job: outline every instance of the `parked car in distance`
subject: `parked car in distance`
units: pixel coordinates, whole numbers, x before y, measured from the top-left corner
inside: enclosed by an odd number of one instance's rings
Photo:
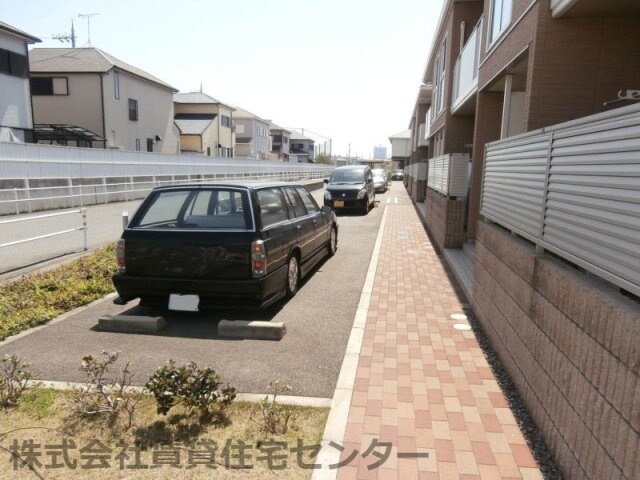
[[[404,178],[404,171],[399,169],[395,169],[397,170],[393,170],[391,178],[393,180],[403,180]]]
[[[114,303],[122,304],[140,297],[142,305],[163,307],[172,310],[193,311],[214,307],[250,306],[264,308],[284,297],[292,297],[298,291],[301,279],[323,258],[336,253],[338,229],[335,213],[328,207],[320,208],[308,190],[302,185],[280,182],[232,183],[168,186],[155,188],[144,200],[124,231],[117,247],[118,272],[112,278],[119,297]]]
[[[325,179],[326,186],[324,198],[324,205],[337,210],[352,209],[360,210],[366,214],[375,202],[375,192],[373,178],[370,167],[365,165],[349,165],[335,168],[332,173],[331,177],[327,180]]]
[[[387,176],[386,171],[382,168],[373,168],[372,171],[373,180],[374,184],[374,188],[376,193],[378,192],[385,193],[387,189]]]

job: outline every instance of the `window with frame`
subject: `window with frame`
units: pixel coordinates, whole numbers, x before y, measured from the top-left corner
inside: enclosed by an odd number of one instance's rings
[[[141,151],[141,140],[139,139],[135,139],[135,151]]]
[[[447,42],[446,37],[443,41],[434,63],[433,76],[433,105],[432,114],[434,119],[444,108],[444,94],[446,75],[446,64]]]
[[[28,78],[28,61],[26,56],[16,52],[0,48],[0,73],[4,73],[13,76],[23,78]]]
[[[307,189],[303,187],[297,187],[296,189],[301,198],[308,213],[314,213],[319,211],[319,208],[315,200]]]
[[[153,152],[153,139],[151,138],[147,138],[146,141],[147,148],[147,152]]]
[[[258,203],[260,208],[260,212],[263,228],[288,220],[288,216],[282,192],[277,188],[257,190]]]
[[[300,197],[296,191],[293,187],[286,187],[284,189],[290,204],[296,217],[302,217],[307,215],[306,209]]]
[[[132,121],[138,121],[138,101],[134,99],[129,99],[128,102],[129,120]]]
[[[32,77],[30,80],[31,95],[35,96],[68,95],[68,79],[65,77]]]
[[[229,116],[221,115],[221,126],[231,128],[231,119]]]
[[[513,0],[492,0],[491,15],[491,26],[489,34],[489,45],[495,41],[511,22],[512,8]]]

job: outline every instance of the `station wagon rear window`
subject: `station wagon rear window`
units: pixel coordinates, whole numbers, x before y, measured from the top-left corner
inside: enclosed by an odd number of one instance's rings
[[[141,214],[137,215],[130,228],[147,229],[185,229],[248,230],[253,228],[247,193],[247,191],[221,188],[199,188],[193,189],[155,191],[143,205]]]

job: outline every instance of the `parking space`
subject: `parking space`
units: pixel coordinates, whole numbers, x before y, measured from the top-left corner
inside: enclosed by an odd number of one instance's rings
[[[130,361],[137,374],[137,383],[143,383],[152,371],[169,359],[179,362],[194,361],[201,365],[212,366],[241,393],[264,393],[269,382],[275,380],[292,384],[294,395],[330,398],[334,391],[382,214],[392,193],[377,194],[378,204],[367,214],[340,214],[339,219],[339,244],[336,256],[320,264],[293,299],[263,312],[237,311],[197,313],[153,312],[131,303],[126,306],[116,306],[108,299],[75,315],[18,339],[0,344],[0,354],[17,353],[32,363],[32,369],[40,379],[59,381],[83,381],[82,373],[78,369],[82,355],[98,353],[105,349],[121,351],[121,359]],[[287,333],[281,341],[239,340],[218,337],[216,325],[222,319],[281,321],[286,323]],[[100,316],[119,314],[163,314],[169,326],[158,334],[148,335],[101,332],[94,329]],[[323,193],[321,189],[313,194],[321,204]]]

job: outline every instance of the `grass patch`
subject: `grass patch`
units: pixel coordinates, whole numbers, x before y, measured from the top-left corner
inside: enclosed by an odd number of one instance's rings
[[[34,463],[39,475],[47,479],[79,478],[93,480],[120,478],[135,478],[159,480],[180,478],[199,479],[310,479],[313,470],[299,467],[296,450],[299,441],[305,446],[312,446],[320,443],[329,408],[294,407],[297,419],[286,434],[266,434],[250,418],[257,405],[241,401],[228,406],[228,420],[220,424],[203,424],[178,406],[169,416],[157,415],[154,398],[148,395],[139,403],[134,428],[115,438],[98,423],[88,421],[70,422],[67,418],[71,393],[37,387],[23,397],[20,407],[0,412],[0,448],[10,449],[12,445],[28,445],[31,439],[37,447],[33,451],[41,465]],[[36,474],[25,467],[15,470],[9,453],[3,450],[0,454],[0,478],[38,478]],[[46,446],[61,445],[72,441],[75,447],[67,449],[69,462],[76,461],[75,469],[65,466],[58,468],[45,467],[53,461],[52,453],[57,450]],[[87,446],[94,452],[104,448],[104,458],[109,467],[87,469]],[[240,442],[244,442],[246,461],[252,468],[237,468]],[[207,451],[214,451],[214,469],[198,463]],[[270,449],[274,450],[274,464],[287,465],[282,470],[270,469],[265,457]],[[135,464],[135,456],[139,455],[139,464],[148,466],[141,469],[126,468]],[[179,459],[179,465],[161,465],[170,457]],[[122,469],[119,455],[125,446],[127,450]],[[305,451],[303,457],[304,463],[313,463],[313,458]],[[59,455],[56,460],[64,465],[64,458]],[[226,458],[225,447],[231,456]],[[23,456],[26,450],[18,450]]]
[[[87,304],[113,291],[111,277],[117,269],[115,258],[115,245],[110,245],[59,267],[45,272],[25,275],[18,280],[0,284],[0,340],[16,334],[35,326],[43,324],[70,310]]]

